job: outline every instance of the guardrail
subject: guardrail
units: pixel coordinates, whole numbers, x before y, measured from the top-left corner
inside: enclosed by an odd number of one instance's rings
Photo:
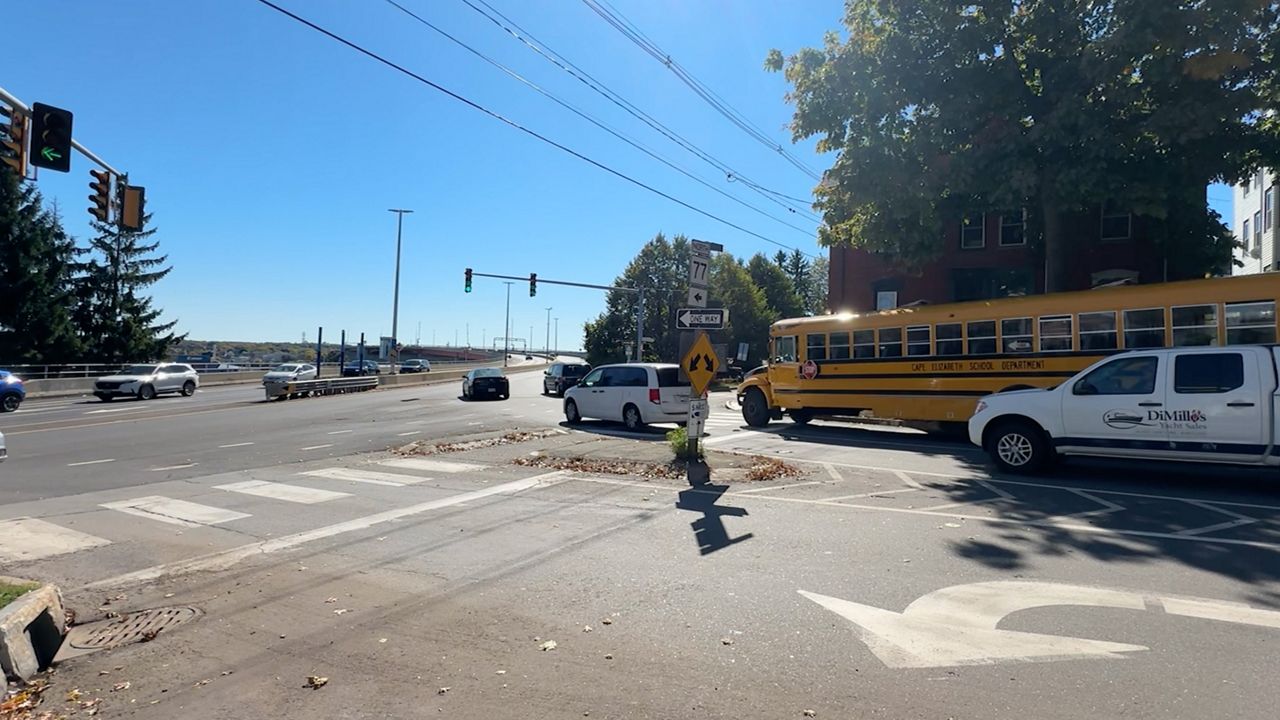
[[[9,371],[25,380],[41,380],[87,378],[96,378],[114,374],[131,365],[162,364],[158,363],[133,363],[111,364],[94,363],[72,364],[30,364],[8,365],[0,363],[0,368]],[[188,363],[202,375],[216,375],[241,372],[267,372],[282,364],[296,364],[308,362],[304,360],[284,363],[224,363],[211,367],[204,363]],[[430,361],[432,369],[447,369],[501,363],[501,356],[495,359],[477,360],[450,360]],[[340,374],[342,364],[325,362],[320,367],[322,374]],[[387,373],[393,368],[391,364],[379,362],[380,371]],[[349,358],[348,365],[357,361],[353,358]]]
[[[364,377],[329,378],[303,381],[269,382],[263,383],[267,399],[286,399],[316,395],[329,395],[370,390],[379,387],[379,378],[375,376],[362,376]]]

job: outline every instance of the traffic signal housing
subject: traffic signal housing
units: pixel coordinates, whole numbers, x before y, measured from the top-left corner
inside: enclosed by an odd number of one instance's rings
[[[532,297],[536,296],[537,292],[537,277],[536,273],[531,273],[529,283],[530,281],[529,292],[530,296]]]
[[[73,116],[70,111],[39,103],[33,103],[32,110],[30,153],[30,164],[35,167],[39,167],[61,172],[69,172],[72,146],[72,128]]]
[[[89,186],[94,193],[88,196],[91,204],[87,211],[99,221],[105,223],[109,221],[111,210],[111,173],[104,170],[96,170],[90,169],[92,179]]]
[[[121,229],[128,231],[142,231],[145,209],[145,188],[141,186],[126,185],[121,188],[119,208],[119,225]]]
[[[6,119],[7,123],[0,126],[0,132],[3,136],[0,140],[0,159],[17,173],[19,179],[25,178],[28,163],[27,152],[27,131],[29,127],[29,122],[25,115],[13,108],[0,107],[0,115]]]
[[[465,268],[465,280],[464,291],[468,293],[472,292],[472,268]]]

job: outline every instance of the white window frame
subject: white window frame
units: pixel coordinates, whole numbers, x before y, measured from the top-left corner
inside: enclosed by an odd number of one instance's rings
[[[956,322],[937,323],[934,328],[933,338],[935,343],[935,354],[940,357],[952,357],[965,355],[967,345],[965,337],[965,323],[962,321],[954,321]],[[945,327],[954,326],[959,330],[958,336],[953,338],[941,338],[939,328]],[[959,352],[955,353],[945,353],[941,352],[940,347],[942,343],[959,343]]]
[[[855,359],[864,359],[875,358],[877,355],[877,342],[876,333],[874,328],[864,328],[863,330],[852,330],[850,339],[851,345],[851,356]],[[871,333],[871,341],[862,343],[857,342],[857,333]],[[870,347],[871,351],[869,355],[861,356],[857,355],[857,349]]]
[[[1223,318],[1228,346],[1235,344],[1231,338],[1233,330],[1268,329],[1273,333],[1270,343],[1276,342],[1277,325],[1275,321],[1269,324],[1263,323],[1231,324],[1230,309],[1234,306],[1265,305],[1271,305],[1273,317],[1275,319],[1276,303],[1272,300],[1258,300],[1232,303],[1225,303],[1223,309]]]
[[[1072,352],[1075,348],[1074,334],[1075,328],[1074,314],[1059,314],[1057,315],[1039,316],[1036,324],[1038,348],[1039,352]],[[1051,338],[1068,338],[1068,347],[1064,349],[1044,349],[1044,323],[1062,321],[1067,321],[1068,329],[1066,335],[1056,334],[1047,336]]]
[[[906,355],[910,357],[925,357],[933,355],[933,330],[932,325],[924,324],[926,325],[910,325],[906,327]],[[918,341],[912,342],[911,337],[912,331],[924,331],[929,338],[924,342]],[[926,352],[921,355],[913,354],[911,351],[913,345],[917,346],[926,345]]]
[[[1030,316],[1024,316],[1022,317],[1012,317],[1002,318],[998,321],[999,341],[997,347],[998,354],[1013,354],[1030,353],[1034,352],[1036,331],[1037,327],[1035,318]],[[1006,337],[1004,333],[1004,322],[1025,321],[1028,323],[1029,331],[1027,335],[1017,334],[1009,336],[1013,338],[1026,338],[1028,342],[1028,346],[1026,350],[1010,350],[1006,349]]]
[[[1220,347],[1222,338],[1219,333],[1219,321],[1223,312],[1222,303],[1194,303],[1170,307],[1168,318],[1168,324],[1170,332],[1169,340],[1173,347]],[[1212,307],[1214,311],[1214,323],[1207,325],[1189,325],[1179,326],[1175,324],[1174,314],[1178,309],[1197,308]],[[1177,341],[1177,330],[1195,330],[1197,329],[1212,329],[1214,341],[1207,345],[1187,346],[1179,345]]]
[[[1274,219],[1274,193],[1275,185],[1267,187],[1264,193],[1264,230],[1272,230]]]
[[[1027,245],[1026,230],[1026,208],[1019,210],[1020,218],[1018,223],[1005,223],[1006,214],[1002,213],[1000,216],[1000,226],[999,247],[1019,247]],[[1021,227],[1021,239],[1016,242],[1005,242],[1005,227]]]
[[[980,320],[966,321],[964,330],[965,334],[965,355],[976,355],[981,353],[973,353],[970,347],[970,342],[977,340],[989,340],[993,341],[993,352],[990,354],[999,354],[1001,349],[999,338],[999,319],[990,319],[986,320]],[[979,323],[992,323],[992,334],[988,336],[984,335],[974,336],[969,334],[969,325]]]
[[[1105,202],[1100,209],[1100,217],[1099,236],[1101,241],[1120,241],[1132,239],[1132,213],[1126,210],[1122,212],[1116,211],[1108,212],[1106,206]],[[1108,220],[1114,220],[1120,218],[1122,215],[1125,219],[1126,229],[1124,235],[1106,235],[1106,229]]]
[[[1242,226],[1244,246],[1246,251],[1251,251],[1253,242],[1251,232],[1251,218],[1245,218],[1243,222],[1243,228]]]
[[[1259,211],[1255,211],[1253,218],[1254,228],[1254,236],[1255,246],[1261,248],[1262,244],[1263,231],[1262,224],[1262,213],[1260,209]]]
[[[1091,311],[1077,314],[1076,323],[1079,339],[1079,350],[1084,351],[1096,350],[1086,347],[1085,336],[1108,335],[1113,336],[1114,343],[1112,348],[1096,351],[1103,352],[1120,348],[1120,341],[1119,318],[1116,311]],[[1085,330],[1082,318],[1091,315],[1110,315],[1112,326],[1110,330]]]
[[[1127,334],[1131,332],[1153,332],[1156,328],[1139,328],[1131,330],[1128,325],[1126,314],[1131,313],[1149,311],[1160,311],[1163,323],[1159,329],[1162,335],[1161,345],[1153,347],[1139,347],[1135,349],[1152,349],[1167,347],[1171,318],[1167,308],[1160,306],[1139,308],[1127,308],[1121,311],[1119,319],[1123,328],[1119,337],[1124,349],[1129,349]]]
[[[978,250],[986,248],[986,213],[980,213],[976,220],[966,217],[962,218],[960,224],[960,250]],[[978,244],[974,245],[968,244],[966,238],[966,231],[974,229],[975,227],[979,230],[980,240]]]

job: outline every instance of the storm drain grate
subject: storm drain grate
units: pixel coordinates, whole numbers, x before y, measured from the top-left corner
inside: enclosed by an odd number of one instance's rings
[[[194,607],[180,606],[145,610],[124,615],[105,622],[73,627],[67,638],[67,644],[78,650],[97,650],[154,639],[160,633],[198,617],[200,611]]]

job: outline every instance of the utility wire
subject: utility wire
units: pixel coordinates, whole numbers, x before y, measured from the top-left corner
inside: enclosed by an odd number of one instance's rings
[[[425,26],[556,103],[649,156],[713,191],[757,213],[806,235],[811,238],[815,235],[814,231],[788,222],[730,194],[661,156],[638,141],[610,127],[591,115],[556,96],[508,67],[484,54],[410,10],[395,0],[384,0],[386,2]]]
[[[809,257],[814,256],[750,230],[726,219],[690,204],[578,152],[438,84],[388,59],[314,23],[268,0],[256,0],[260,3],[350,48],[501,122],[630,183],[649,191],[708,218],[756,238],[781,247],[796,250]]]
[[[634,24],[605,0],[582,0],[588,7],[647,54],[665,66],[709,105],[749,136],[766,147],[776,152],[798,169],[818,181],[821,176],[777,142],[696,77],[649,38]]]
[[[738,181],[792,213],[800,215],[814,222],[822,220],[807,209],[811,201],[799,200],[770,189],[752,180],[698,147],[645,112],[535,37],[530,33],[484,0],[475,0],[489,11],[482,9],[470,0],[460,0],[466,5],[552,64],[569,74],[582,83],[691,153],[724,173],[730,182]],[[799,209],[782,200],[787,199],[799,204]]]

